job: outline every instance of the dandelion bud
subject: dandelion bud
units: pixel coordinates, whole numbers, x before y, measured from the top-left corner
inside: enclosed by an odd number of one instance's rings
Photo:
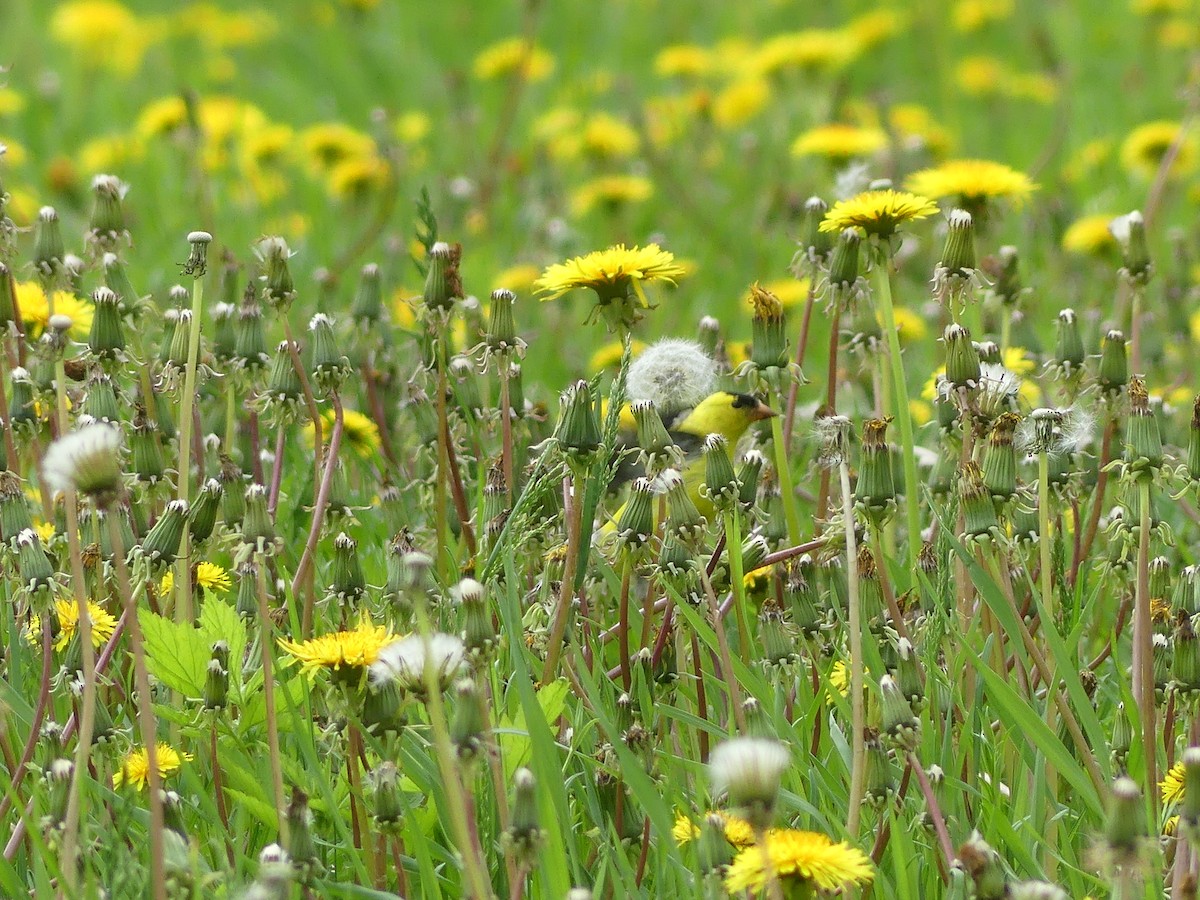
[[[484,587],[480,582],[470,578],[465,578],[458,584],[457,593],[464,612],[464,628],[461,636],[469,656],[475,662],[482,662],[491,659],[497,644],[497,637]]]
[[[701,318],[698,324],[697,342],[703,353],[711,358],[715,356],[721,343],[721,329],[719,320],[712,316],[706,315]]]
[[[558,442],[568,459],[578,464],[584,464],[591,459],[601,446],[600,422],[588,381],[579,380],[561,394],[560,403],[561,414],[557,432]]]
[[[16,536],[18,556],[17,562],[21,578],[26,591],[32,594],[47,590],[51,587],[54,575],[54,568],[42,548],[40,539],[33,529],[25,529]]]
[[[738,501],[743,511],[748,511],[753,507],[757,497],[761,476],[766,463],[766,458],[760,450],[752,449],[744,455],[736,477],[739,487]]]
[[[688,493],[681,473],[674,469],[668,469],[659,476],[659,483],[665,490],[667,498],[667,532],[677,535],[679,539],[689,544],[699,540],[705,531],[706,522]]]
[[[1136,783],[1130,778],[1124,776],[1117,779],[1112,787],[1108,821],[1105,832],[1105,841],[1109,850],[1120,857],[1127,859],[1135,855],[1146,836],[1146,825],[1141,793]]]
[[[296,342],[289,342],[285,340],[279,344],[275,354],[272,358],[267,380],[265,395],[271,404],[286,407],[298,404],[302,395],[302,385],[299,374],[294,365],[291,351],[300,349]]]
[[[245,514],[245,489],[243,472],[232,458],[222,455],[220,459],[220,467],[218,478],[223,489],[221,500],[221,518],[227,527],[236,529],[240,526]]]
[[[540,827],[538,806],[536,792],[536,780],[532,772],[527,768],[519,768],[513,776],[513,786],[514,790],[509,827],[503,836],[503,843],[523,865],[531,865],[545,838],[545,833]]]
[[[287,829],[286,851],[294,863],[302,872],[318,864],[318,850],[311,832],[313,816],[309,808],[307,795],[298,788],[294,787],[291,800],[286,811]]]
[[[122,313],[130,313],[140,297],[134,288],[125,270],[124,265],[115,253],[107,252],[102,256],[103,277],[104,285],[114,292],[120,299]]]
[[[373,784],[372,803],[372,815],[378,825],[385,831],[394,831],[401,821],[403,810],[403,803],[399,787],[400,773],[395,764],[389,761],[383,761],[370,773]]]
[[[277,311],[286,311],[296,296],[295,288],[288,261],[292,253],[283,237],[274,236],[262,239],[256,246],[255,252],[262,264],[264,272],[259,278],[263,283],[262,300]]]
[[[773,598],[769,597],[763,602],[759,615],[759,643],[761,648],[763,664],[769,667],[782,666],[798,660],[795,643],[788,633],[782,609],[775,602]]]
[[[980,360],[981,366],[986,364],[997,365],[1002,365],[1002,354],[999,345],[994,341],[987,340],[974,343],[975,348]]]
[[[992,497],[1001,502],[1011,499],[1016,492],[1017,460],[1014,444],[1014,436],[1021,417],[1014,413],[1006,412],[996,418],[990,432],[983,465],[983,478],[984,484]]]
[[[1073,309],[1067,308],[1060,311],[1057,318],[1055,362],[1069,375],[1080,370],[1085,358],[1085,352],[1076,314]]]
[[[454,381],[453,391],[458,402],[458,406],[467,418],[474,418],[483,410],[483,403],[474,362],[470,357],[463,355],[457,355],[449,361],[449,372]]]
[[[189,506],[185,500],[174,500],[167,504],[166,509],[143,539],[141,547],[143,554],[151,563],[154,568],[159,570],[167,568],[176,560],[187,521]]]
[[[622,508],[616,524],[616,533],[627,552],[634,553],[645,548],[654,532],[654,511],[655,495],[652,484],[648,478],[638,478],[633,483],[628,500]]]
[[[1142,379],[1136,376],[1129,381],[1130,414],[1124,454],[1125,462],[1136,472],[1152,473],[1161,468],[1163,461],[1163,449],[1158,419],[1151,410],[1149,404],[1149,397]]]
[[[895,679],[889,675],[885,675],[879,680],[882,706],[881,722],[883,731],[894,745],[901,749],[908,751],[914,750],[919,742],[920,730],[920,720],[914,715],[910,702],[904,695]]]
[[[1128,361],[1124,333],[1118,330],[1109,330],[1101,342],[1101,355],[1099,367],[1099,379],[1101,388],[1107,392],[1119,392],[1129,381]]]
[[[0,533],[9,541],[14,540],[17,535],[27,529],[32,529],[32,520],[29,510],[29,502],[24,490],[20,476],[10,470],[2,470],[0,474]]]
[[[798,559],[792,561],[788,564],[786,577],[784,581],[784,597],[791,611],[792,619],[795,624],[806,637],[813,637],[818,633],[821,622],[820,603],[815,580],[815,566],[810,555],[804,554]]]
[[[19,366],[11,370],[10,374],[12,390],[12,399],[10,405],[10,415],[13,427],[19,430],[32,432],[37,429],[38,425],[34,403],[33,388],[33,381],[28,370]]]
[[[785,330],[785,319],[782,303],[774,293],[762,287],[757,282],[750,287],[750,300],[753,311],[751,361],[760,370],[785,370],[789,365],[788,342]]]
[[[981,372],[979,355],[966,328],[957,324],[951,324],[945,328],[943,339],[946,346],[946,368],[945,375],[947,382],[951,387],[959,389],[969,389],[978,386]]]
[[[858,281],[860,267],[860,248],[862,237],[857,228],[847,228],[841,232],[834,247],[829,267],[828,281],[831,286],[841,291],[846,291]]]
[[[367,730],[376,735],[399,734],[406,723],[403,713],[403,698],[399,685],[392,679],[376,680],[368,678],[364,694],[361,715],[363,724]]]
[[[92,294],[94,312],[88,340],[89,350],[99,359],[109,359],[119,356],[124,350],[126,345],[123,330],[118,295],[106,287],[99,287]]]
[[[212,710],[226,708],[229,683],[229,674],[227,669],[218,658],[211,658],[207,666],[203,695],[203,708]]]
[[[705,479],[700,488],[700,494],[711,501],[718,510],[726,511],[731,510],[739,498],[740,488],[729,453],[728,442],[722,435],[714,433],[707,436],[701,448],[705,462]]]
[[[1009,895],[1007,881],[1001,857],[976,831],[958,850],[959,859],[974,882],[976,900],[1005,900]]]
[[[1190,421],[1186,463],[1189,477],[1194,481],[1200,481],[1200,395],[1196,396],[1193,405],[1193,413]]]
[[[873,808],[882,810],[896,793],[896,779],[892,764],[886,750],[877,733],[869,728],[866,733],[865,743],[866,747],[865,802]]]
[[[423,297],[428,310],[447,311],[452,305],[454,299],[463,297],[463,289],[459,273],[462,251],[461,245],[452,245],[439,241],[430,248]]]
[[[220,482],[214,478],[209,478],[201,488],[192,506],[189,522],[189,529],[192,541],[197,544],[201,544],[209,538],[214,531],[224,489]]]
[[[491,352],[499,354],[507,354],[521,348],[523,343],[517,339],[513,310],[517,296],[510,290],[500,289],[492,292],[490,301],[488,322],[484,334],[484,343]]]
[[[222,363],[233,363],[236,357],[236,333],[235,324],[237,313],[237,308],[233,303],[219,302],[213,306],[212,311],[214,325],[212,346],[214,357]]]
[[[37,272],[44,278],[51,278],[61,273],[66,252],[58,215],[54,207],[44,206],[39,210],[35,226],[35,237],[32,261]]]
[[[275,544],[275,528],[267,507],[267,491],[262,484],[252,484],[244,491],[245,503],[245,514],[241,524],[241,544],[253,547],[259,552],[265,552]]]
[[[630,409],[636,424],[637,439],[640,450],[639,458],[648,475],[653,476],[659,474],[666,466],[683,464],[683,453],[668,432],[652,400],[638,400],[631,404]]]
[[[1184,790],[1180,812],[1181,820],[1194,828],[1200,824],[1200,747],[1192,746],[1186,749],[1181,757],[1184,771]]]
[[[449,726],[450,738],[459,760],[464,764],[469,764],[477,759],[487,749],[486,718],[482,697],[478,688],[472,680],[464,679],[454,687],[455,699],[454,713]]]
[[[248,286],[249,298],[243,302],[239,310],[235,330],[235,341],[234,358],[240,368],[253,372],[260,370],[267,364],[269,358],[266,349],[266,337],[262,317],[262,309],[252,296],[253,286]]]
[[[964,537],[969,538],[981,539],[1000,535],[999,522],[989,489],[985,483],[982,471],[976,463],[968,461],[960,471],[958,488],[960,505],[964,516]]]
[[[237,593],[235,607],[240,618],[244,620],[254,620],[258,614],[257,581],[258,566],[252,560],[246,560],[235,567],[235,573],[237,577]]]
[[[753,572],[762,566],[762,564],[769,552],[769,547],[765,538],[758,534],[752,534],[743,541],[741,552],[743,560],[744,572],[748,574]]]
[[[1118,706],[1110,742],[1110,751],[1114,762],[1123,769],[1132,744],[1133,730],[1126,713],[1124,703],[1119,703]]]
[[[0,263],[0,329],[8,330],[9,326],[14,324],[16,320],[16,312],[13,299],[14,293],[14,283],[11,271],[7,265]]]
[[[1150,258],[1147,243],[1144,218],[1140,211],[1135,210],[1112,221],[1109,226],[1110,232],[1121,247],[1123,259],[1121,275],[1135,285],[1143,286],[1148,283],[1153,274],[1153,267]]]
[[[1171,651],[1170,644],[1166,636],[1160,633],[1153,633],[1152,638],[1152,651],[1153,673],[1156,696],[1156,700],[1161,702],[1171,680]]]
[[[358,602],[366,592],[366,584],[357,551],[357,542],[342,531],[334,540],[334,555],[330,585],[328,589],[329,595],[335,598],[346,607],[351,607]]]
[[[1182,614],[1178,617],[1173,636],[1172,672],[1175,689],[1185,695],[1200,693],[1200,640],[1194,631],[1190,617],[1186,614]]]
[[[70,787],[74,770],[74,763],[68,758],[56,758],[46,768],[46,781],[49,787],[49,796],[47,800],[47,820],[57,827],[66,819],[70,791]]]
[[[831,233],[819,228],[829,208],[827,203],[819,197],[813,195],[805,202],[802,227],[802,236],[799,242],[799,256],[813,264],[821,264],[825,262],[833,246]]]
[[[967,210],[953,209],[948,218],[948,228],[946,242],[938,268],[944,271],[949,277],[969,278],[973,275],[977,267],[975,244],[975,228],[973,218]]]
[[[1170,585],[1171,570],[1169,558],[1163,556],[1159,556],[1150,560],[1147,567],[1149,578],[1149,598],[1154,599],[1165,599],[1169,593],[1168,589]]]
[[[721,743],[713,751],[708,764],[715,796],[727,792],[730,807],[738,812],[756,829],[766,829],[772,825],[783,774],[790,766],[791,760],[786,746],[777,740],[740,736]]]
[[[726,835],[726,818],[718,813],[709,813],[701,824],[697,845],[697,859],[702,873],[707,874],[711,873],[722,874],[733,861],[733,849]]]
[[[1000,248],[993,265],[989,270],[994,282],[993,293],[1005,306],[1014,306],[1023,292],[1019,268],[1019,251],[1015,246],[1005,245]]]
[[[878,524],[890,518],[895,509],[896,492],[890,454],[886,439],[886,433],[890,418],[868,420],[863,426],[861,445],[861,454],[859,478],[855,487],[855,499],[866,511],[869,517]]]
[[[337,390],[352,371],[348,358],[338,351],[336,338],[333,331],[333,321],[324,313],[318,313],[311,318],[308,326],[311,338],[310,351],[310,367],[315,383],[325,391]]]
[[[664,538],[659,559],[659,567],[662,572],[674,579],[681,580],[686,579],[696,571],[697,565],[695,554],[690,546],[690,542],[685,542],[676,531],[668,531]]]
[[[351,309],[351,316],[355,323],[368,328],[381,320],[383,313],[383,303],[379,265],[369,262],[361,269],[360,278]]]

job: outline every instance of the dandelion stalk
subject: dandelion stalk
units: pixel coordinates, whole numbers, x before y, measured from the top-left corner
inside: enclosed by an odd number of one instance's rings
[[[266,559],[259,559],[255,565],[259,623],[261,631],[260,638],[261,663],[264,691],[264,713],[267,729],[273,796],[281,842],[286,845],[288,841],[287,803],[284,789],[274,688],[273,659],[273,622],[268,604],[266,577]]]
[[[579,489],[583,467],[576,467],[577,471],[563,480],[564,501],[567,505],[567,548],[563,574],[556,611],[548,641],[546,658],[540,682],[547,684],[553,680],[557,673],[574,591],[575,573],[580,551],[579,547],[582,529],[583,501]]]
[[[773,416],[771,420],[772,430],[772,440],[779,485],[783,500],[789,538],[792,544],[800,544],[801,534],[799,514],[788,456],[788,448],[784,437],[783,422],[779,416]],[[734,546],[740,547],[740,543]]]
[[[1147,793],[1151,808],[1156,808],[1157,789],[1156,716],[1153,663],[1153,627],[1151,615],[1149,589],[1149,536],[1151,521],[1151,482],[1144,477],[1138,481],[1140,516],[1134,612],[1135,640],[1138,651],[1135,655],[1134,688],[1140,712],[1143,751],[1145,758]]]
[[[847,830],[853,839],[859,835],[861,807],[865,794],[865,767],[866,757],[865,734],[864,671],[861,611],[853,498],[850,487],[848,462],[843,455],[838,467],[843,507],[843,521],[847,558],[848,604],[848,622],[851,664],[850,683],[852,709],[851,764],[851,785],[848,805]]]
[[[919,487],[914,449],[914,441],[907,386],[893,305],[891,282],[891,255],[886,243],[881,243],[873,273],[875,281],[875,293],[883,320],[883,327],[888,343],[888,352],[894,391],[894,414],[899,423],[905,492],[905,505],[907,529],[907,552],[910,572],[917,572],[920,543],[920,526]],[[793,542],[800,543],[798,537]]]
[[[748,621],[744,566],[741,552],[742,548],[740,521],[740,507],[735,503],[725,513],[723,517],[730,569],[730,576],[739,633],[739,643],[744,657],[749,658],[751,651],[751,637]]]
[[[330,391],[330,399],[334,409],[334,423],[320,481],[309,532],[303,552],[292,581],[291,590],[293,597],[298,596],[313,564],[329,498],[344,430],[344,411],[339,391]],[[307,637],[311,635],[315,602],[315,594],[311,587],[306,591],[302,617],[302,634]],[[281,465],[277,458],[276,466]]]

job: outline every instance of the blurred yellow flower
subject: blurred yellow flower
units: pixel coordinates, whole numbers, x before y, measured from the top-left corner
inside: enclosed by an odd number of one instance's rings
[[[911,149],[926,150],[935,156],[939,156],[950,149],[952,142],[949,132],[935,121],[927,108],[917,104],[898,104],[888,109],[888,122],[899,143]]]
[[[405,144],[416,144],[423,140],[430,132],[432,125],[430,115],[416,109],[397,115],[393,127],[393,132],[398,140]]]
[[[894,317],[900,339],[905,342],[917,342],[923,340],[928,334],[928,326],[924,317],[906,306],[895,306],[894,311]]]
[[[808,278],[784,278],[770,281],[760,285],[766,290],[776,296],[785,309],[793,307],[806,301],[810,283]]]
[[[748,821],[724,811],[714,810],[705,814],[705,816],[716,816],[722,820],[726,840],[737,849],[753,845],[756,840],[754,828]],[[686,815],[679,814],[672,830],[672,836],[677,843],[682,846],[698,838],[701,832],[699,825]]]
[[[390,179],[389,167],[383,159],[375,155],[370,155],[341,160],[332,167],[328,177],[328,186],[332,196],[343,199],[357,199],[370,195],[386,186]]]
[[[137,118],[135,126],[136,133],[143,138],[159,137],[172,133],[187,123],[187,109],[184,100],[178,96],[168,96],[151,102],[143,107]]]
[[[1024,174],[1004,164],[987,160],[962,159],[948,161],[936,167],[918,171],[909,176],[905,184],[908,190],[936,199],[951,198],[972,212],[976,212],[989,201],[999,199],[1009,200],[1020,206],[1038,187]]]
[[[657,54],[654,61],[654,69],[657,74],[664,77],[677,77],[681,76],[700,77],[711,74],[717,68],[713,52],[707,48],[690,44],[667,46]]]
[[[649,179],[639,176],[613,175],[604,175],[587,182],[573,192],[571,196],[571,212],[576,217],[584,216],[598,206],[608,209],[643,202],[653,196],[653,186]]]
[[[1117,243],[1109,228],[1110,223],[1116,218],[1115,214],[1102,213],[1085,216],[1074,221],[1065,231],[1061,243],[1063,249],[1070,253],[1085,255],[1099,255],[1117,248]]]
[[[189,4],[175,15],[174,26],[178,33],[193,36],[209,49],[222,49],[261,45],[279,31],[279,22],[268,10],[252,7],[228,11],[213,3],[203,2]]]
[[[1185,766],[1181,761],[1175,763],[1167,772],[1160,783],[1161,798],[1163,805],[1171,805],[1184,799],[1185,793]]]
[[[370,459],[379,455],[381,444],[379,429],[374,419],[358,411],[351,409],[343,409],[343,445],[361,459]],[[332,410],[322,411],[323,433],[327,442],[335,420],[335,416]],[[315,436],[311,421],[304,428],[304,435],[310,447],[314,444]]]
[[[194,586],[215,593],[225,593],[232,587],[232,580],[226,569],[219,565],[202,560],[196,567],[194,574]],[[161,579],[159,585],[159,592],[160,596],[170,595],[174,586],[174,575],[173,570],[168,570]]]
[[[28,151],[20,144],[6,137],[0,137],[0,156],[6,166],[13,167],[21,167],[28,159]]]
[[[149,760],[145,746],[132,749],[124,758],[119,768],[113,775],[113,787],[118,788],[123,784],[130,784],[137,790],[144,790],[149,782]],[[179,769],[184,761],[191,761],[192,755],[179,752],[165,742],[157,742],[155,750],[157,767],[160,778],[165,778]]]
[[[799,70],[809,74],[839,70],[856,58],[860,50],[860,44],[850,31],[811,28],[800,31],[781,34],[768,38],[747,63],[751,70],[764,76],[792,69]]]
[[[614,341],[606,344],[593,353],[589,361],[589,371],[596,373],[612,368],[616,368],[622,359],[624,347],[622,342]],[[632,340],[631,353],[635,357],[644,350],[646,346],[645,341]]]
[[[58,598],[54,602],[54,611],[58,626],[58,631],[52,648],[59,653],[67,647],[79,628],[79,608],[75,599]],[[118,620],[103,607],[94,601],[88,601],[87,607],[91,626],[91,641],[94,647],[99,648],[109,640],[115,631]],[[42,622],[40,614],[32,614],[25,632],[26,639],[31,645],[41,646]]]
[[[1071,155],[1063,168],[1064,179],[1072,183],[1077,183],[1085,180],[1090,176],[1111,157],[1113,149],[1113,139],[1105,137],[1092,140],[1086,143]]]
[[[799,135],[790,147],[793,156],[820,156],[839,163],[852,159],[870,156],[887,147],[887,136],[881,129],[834,123],[815,127]]]
[[[51,313],[47,296],[38,282],[16,282],[16,298],[22,320],[26,325],[32,337],[39,337],[48,324]],[[60,290],[53,293],[54,314],[68,315],[72,320],[71,335],[78,339],[86,338],[90,330],[94,310],[92,304],[77,297],[72,293]]]
[[[313,171],[329,173],[337,164],[349,159],[357,159],[374,156],[376,152],[375,142],[370,136],[340,122],[327,122],[308,127],[299,134],[299,142],[305,158]]]
[[[473,73],[477,79],[486,80],[516,76],[531,82],[542,81],[551,74],[555,65],[554,58],[549,52],[524,38],[519,36],[503,40],[487,47],[474,58]]]
[[[605,159],[626,158],[636,153],[640,145],[640,139],[636,131],[623,120],[607,113],[600,113],[590,117],[585,124],[582,133],[582,148],[588,155]]]
[[[1135,13],[1142,15],[1159,15],[1173,13],[1180,13],[1188,11],[1190,0],[1131,0],[1130,7]]]
[[[990,24],[1002,21],[1010,17],[1015,7],[1013,0],[960,0],[955,5],[952,12],[952,18],[955,29],[963,33],[972,33],[981,29]]]
[[[900,9],[893,7],[872,10],[855,17],[847,23],[846,29],[857,43],[860,51],[865,52],[874,48],[900,33],[907,27],[908,18]]]
[[[81,146],[78,155],[78,165],[82,172],[89,174],[109,173],[140,161],[144,158],[144,144],[136,135],[115,134],[91,139]]]
[[[73,52],[77,61],[85,67],[105,69],[121,76],[131,76],[140,69],[146,51],[162,35],[163,29],[154,21],[140,19],[127,7],[115,0],[74,0],[57,6],[50,19],[49,28],[51,36]]]
[[[1168,170],[1168,176],[1178,176],[1192,171],[1196,166],[1197,152],[1195,137],[1181,132],[1180,122],[1160,120],[1146,123],[1134,129],[1122,143],[1120,154],[1122,165],[1130,172],[1148,179],[1155,177],[1162,162],[1177,140],[1178,150]]]
[[[1000,93],[999,86],[1008,75],[1008,70],[1004,63],[995,57],[980,55],[962,59],[955,70],[956,82],[966,94],[976,96],[992,96]]]
[[[0,116],[13,115],[22,112],[26,106],[26,101],[24,95],[11,87],[0,87]]]
[[[504,288],[519,294],[532,288],[540,273],[538,267],[528,264],[510,266],[498,273],[492,280],[493,290]]]
[[[770,83],[764,77],[748,76],[736,79],[718,92],[712,102],[712,116],[715,123],[722,128],[735,128],[744,124],[764,109],[770,100],[772,91]]]

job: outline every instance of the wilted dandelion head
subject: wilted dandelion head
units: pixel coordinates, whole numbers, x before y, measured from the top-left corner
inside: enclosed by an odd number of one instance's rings
[[[659,413],[665,417],[697,404],[712,393],[716,383],[717,369],[715,361],[695,341],[680,339],[664,339],[649,346],[631,362],[627,382],[628,396],[631,402],[652,401]]]

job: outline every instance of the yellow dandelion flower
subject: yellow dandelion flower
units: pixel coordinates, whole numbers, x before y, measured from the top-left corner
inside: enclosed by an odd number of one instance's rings
[[[108,70],[123,76],[133,75],[140,67],[146,51],[162,35],[162,30],[152,21],[139,19],[130,9],[115,0],[75,0],[56,7],[49,23],[50,34],[58,42],[69,48],[84,65]]]
[[[657,54],[654,61],[654,71],[661,77],[701,77],[711,74],[717,66],[713,52],[707,48],[695,45],[688,44],[667,46]]]
[[[1185,15],[1170,19],[1162,24],[1158,32],[1159,43],[1165,48],[1178,49],[1187,49],[1196,47],[1200,42],[1200,26],[1191,18]]]
[[[1081,182],[1097,171],[1111,157],[1114,143],[1111,138],[1099,138],[1086,143],[1072,154],[1063,168],[1063,175],[1066,180],[1073,183]]]
[[[789,829],[777,829],[768,833],[763,846],[749,846],[738,855],[726,874],[725,885],[730,892],[765,890],[773,875],[785,882],[800,882],[823,891],[832,891],[870,882],[873,877],[873,867],[867,854],[845,842],[835,843],[825,834]]]
[[[1185,12],[1188,8],[1191,0],[1131,0],[1130,7],[1134,12],[1140,15],[1151,16]]]
[[[787,70],[798,70],[810,74],[841,70],[858,56],[861,46],[852,33],[846,30],[835,30],[814,28],[777,35],[767,40],[749,62],[750,70],[765,76]]]
[[[991,56],[978,55],[965,58],[960,61],[955,70],[955,80],[961,90],[970,96],[994,96],[1000,93],[1000,86],[1011,73],[1001,60]]]
[[[807,301],[810,283],[808,278],[783,278],[761,284],[763,288],[776,296],[786,310]]]
[[[769,103],[772,91],[771,83],[764,78],[756,76],[737,78],[717,93],[712,102],[712,119],[720,127],[726,129],[740,127],[760,113]]]
[[[49,521],[39,521],[35,523],[34,529],[43,545],[47,545],[57,532],[54,523]]]
[[[928,325],[926,319],[910,308],[899,306],[894,309],[894,317],[900,339],[904,342],[915,342],[923,340],[928,334]]]
[[[170,96],[153,101],[142,108],[135,122],[135,133],[142,138],[152,138],[171,134],[185,125],[187,121],[187,107],[182,97]]]
[[[493,290],[504,288],[519,294],[532,288],[540,273],[536,266],[528,264],[520,264],[501,270],[492,280]]]
[[[926,218],[938,210],[937,205],[927,197],[889,189],[865,192],[846,200],[838,201],[827,213],[820,226],[821,231],[840,232],[847,228],[859,227],[869,235],[888,237],[904,222]]]
[[[571,198],[571,209],[574,216],[582,217],[598,206],[611,209],[626,205],[644,202],[653,195],[653,186],[650,180],[641,176],[605,175],[591,180],[573,192]]]
[[[380,432],[374,419],[356,410],[343,409],[343,445],[361,459],[371,459],[379,454],[381,446]],[[327,441],[334,424],[336,414],[331,410],[326,410],[322,412],[323,434]],[[315,445],[315,434],[311,422],[305,426],[304,435],[310,447]]]
[[[598,372],[618,366],[623,356],[623,343],[619,341],[612,341],[601,347],[592,354],[589,361],[589,371]],[[646,348],[646,342],[634,339],[631,348],[632,356],[635,357]]]
[[[578,110],[564,106],[550,108],[536,117],[533,121],[530,131],[533,138],[539,143],[548,143],[570,131],[577,129],[582,121],[582,117]]]
[[[22,112],[26,106],[26,100],[23,94],[10,87],[0,87],[0,116],[13,115]]]
[[[923,426],[932,420],[933,413],[933,409],[931,405],[923,400],[915,398],[910,398],[909,405],[910,414],[915,424],[919,426]]]
[[[131,784],[136,790],[144,790],[148,783],[150,770],[146,747],[133,748],[126,756],[113,776],[113,785],[118,788],[123,784]],[[185,753],[181,753],[165,742],[157,742],[156,747],[156,761],[160,778],[165,778],[179,770],[183,762],[192,760],[192,755]]]
[[[32,337],[39,337],[48,324],[51,313],[46,294],[38,282],[16,282],[16,297],[22,321],[26,324]],[[67,291],[54,291],[53,296],[53,314],[68,315],[72,319],[71,336],[82,339],[89,334],[94,311],[92,304],[79,298]]]
[[[78,605],[74,599],[58,598],[54,604],[55,617],[58,623],[58,632],[53,648],[60,652],[67,647],[79,628]],[[94,601],[88,601],[88,610],[92,630],[91,634],[93,647],[99,648],[106,644],[115,631],[118,620],[103,607]],[[42,621],[40,615],[35,614],[31,616],[25,632],[26,639],[32,646],[39,646],[41,642]]]
[[[175,26],[179,33],[193,36],[210,50],[217,50],[258,45],[273,37],[279,30],[278,20],[266,10],[254,8],[243,10],[225,10],[213,3],[191,3],[175,17]]]
[[[1185,795],[1185,767],[1181,760],[1175,763],[1165,775],[1159,785],[1161,793],[1162,802],[1165,806],[1174,804],[1183,800]]]
[[[582,135],[583,150],[593,157],[608,159],[625,158],[636,153],[640,145],[640,139],[636,131],[623,120],[607,113],[601,113],[593,116],[586,122]]]
[[[1061,243],[1062,247],[1066,252],[1082,255],[1102,255],[1117,248],[1117,243],[1108,226],[1116,216],[1112,214],[1094,214],[1085,216],[1073,222],[1064,232]]]
[[[829,124],[812,128],[798,136],[791,146],[792,156],[819,156],[838,162],[872,155],[887,147],[887,136],[881,129],[845,124]]]
[[[330,172],[339,163],[351,159],[375,156],[375,142],[370,136],[347,125],[335,121],[312,126],[303,130],[299,136],[299,145],[311,169],[316,172]]]
[[[842,696],[848,696],[850,683],[850,669],[843,660],[836,660],[833,665],[828,676],[830,686]]]
[[[411,110],[397,116],[393,125],[393,132],[398,140],[405,144],[416,144],[422,141],[429,133],[432,127],[432,121],[429,115],[419,110]]]
[[[1024,377],[1035,371],[1038,365],[1036,361],[1030,357],[1025,349],[1020,347],[1009,347],[1004,350],[1001,357],[1002,365],[1018,376]]]
[[[331,195],[336,198],[360,198],[370,195],[386,186],[390,177],[388,165],[382,158],[373,155],[357,157],[342,160],[333,165],[328,177],[328,187]]]
[[[955,28],[961,33],[972,33],[980,30],[988,25],[1005,20],[1011,16],[1015,7],[1013,0],[959,0],[952,12],[952,20]]]
[[[873,49],[902,32],[908,24],[908,19],[899,8],[882,8],[866,12],[854,18],[847,23],[846,30],[854,39],[862,52]]]
[[[918,104],[898,104],[888,109],[888,123],[901,144],[910,148],[920,150],[924,149],[937,156],[949,150],[953,142],[948,131],[936,122],[928,109]]]
[[[1038,188],[1026,175],[1006,165],[988,160],[963,159],[948,161],[938,166],[913,173],[906,181],[907,190],[936,199],[952,198],[955,202],[973,212],[980,210],[990,201],[1004,199],[1019,205]]]
[[[232,587],[232,580],[226,569],[219,565],[205,561],[198,564],[193,575],[193,585],[214,593],[224,593]],[[160,580],[159,589],[160,596],[169,595],[173,589],[174,583],[174,575],[172,570],[168,570]]]
[[[1169,817],[1164,823],[1162,833],[1165,836],[1172,836],[1175,834],[1178,827],[1180,817],[1177,814]]]
[[[77,156],[79,168],[86,173],[110,172],[141,161],[144,156],[144,143],[135,135],[110,135],[86,141],[81,147]]]
[[[1181,124],[1173,121],[1161,120],[1143,124],[1134,129],[1122,143],[1120,154],[1122,165],[1130,172],[1146,178],[1154,178],[1164,158],[1178,140],[1178,150],[1168,170],[1169,176],[1176,176],[1190,172],[1196,167],[1197,149],[1195,138],[1185,133],[1181,136]]]
[[[726,839],[735,847],[743,848],[753,845],[756,840],[753,826],[746,820],[723,811],[709,811],[706,816],[717,816],[722,820]],[[673,839],[682,846],[698,838],[700,834],[700,827],[686,815],[679,814],[672,830]]]
[[[1050,76],[1043,73],[1035,72],[1022,73],[1018,72],[1011,72],[1001,84],[1001,89],[1006,96],[1014,99],[1031,101],[1043,105],[1048,105],[1054,102],[1059,92],[1058,82]]]
[[[357,677],[368,666],[375,662],[382,648],[395,641],[396,637],[386,625],[374,625],[365,615],[353,630],[330,633],[302,642],[294,642],[280,638],[279,646],[301,664],[301,671],[313,680],[321,670],[328,669],[341,676]]]
[[[628,297],[631,290],[640,290],[641,284],[657,281],[672,283],[684,274],[683,268],[675,262],[673,254],[660,248],[657,244],[628,248],[622,243],[604,250],[597,251],[547,267],[535,284],[535,288],[544,295],[543,300],[552,300],[576,288],[591,288],[598,294],[602,303],[615,299]]]
[[[487,47],[474,58],[473,75],[480,80],[490,80],[518,76],[529,82],[537,82],[543,80],[551,74],[555,65],[554,58],[549,52],[524,38],[519,36],[500,41]]]

